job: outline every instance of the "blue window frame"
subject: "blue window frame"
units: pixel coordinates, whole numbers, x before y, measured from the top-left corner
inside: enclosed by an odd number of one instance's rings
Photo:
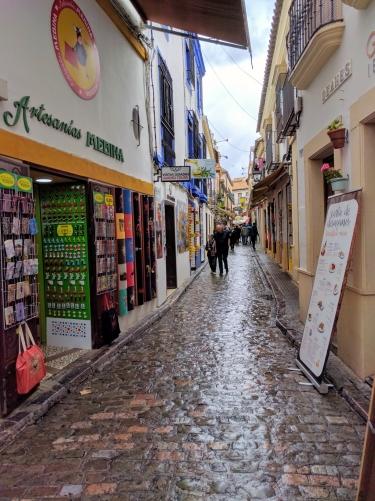
[[[187,113],[187,128],[188,150],[188,158],[200,158],[200,144],[199,125],[197,117],[193,110],[189,110]]]
[[[202,86],[202,79],[200,75],[197,76],[196,88],[197,108],[199,114],[202,115],[203,111],[203,105]]]
[[[189,86],[193,88],[195,85],[195,69],[194,52],[193,41],[194,40],[190,39],[186,41],[185,42],[185,55],[186,75],[186,79]]]
[[[159,73],[160,95],[161,141],[163,162],[167,165],[175,165],[174,117],[173,98],[173,84],[171,76],[165,62],[159,54]]]

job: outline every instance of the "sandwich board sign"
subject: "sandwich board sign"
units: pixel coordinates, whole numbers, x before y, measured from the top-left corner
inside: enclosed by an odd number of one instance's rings
[[[349,264],[351,260],[355,230],[357,224],[359,209],[359,199],[360,191],[354,191],[344,194],[330,197],[321,247],[302,340],[297,361],[297,366],[317,389],[322,393],[328,393],[328,385],[323,382],[323,375],[328,357],[331,338],[336,327],[346,283]]]

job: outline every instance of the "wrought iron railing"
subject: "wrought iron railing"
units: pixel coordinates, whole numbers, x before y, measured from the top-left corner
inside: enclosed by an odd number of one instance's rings
[[[276,108],[275,112],[276,118],[276,138],[278,142],[284,138],[293,134],[298,125],[298,115],[300,111],[295,109],[295,89],[287,77],[278,91],[276,98]]]
[[[273,142],[272,125],[268,125],[266,128],[266,157],[265,161],[266,165],[266,170],[270,169],[272,165],[273,161]]]
[[[289,10],[290,30],[288,36],[288,54],[290,70],[293,70],[311,39],[318,30],[324,26],[342,19],[342,13],[341,0],[294,0]]]

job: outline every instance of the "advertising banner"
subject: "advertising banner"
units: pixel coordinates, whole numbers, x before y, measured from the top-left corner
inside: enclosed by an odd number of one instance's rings
[[[358,217],[359,207],[359,191],[349,193],[332,197],[329,202],[321,248],[309,307],[299,354],[299,360],[318,381],[322,378],[329,351],[331,336],[335,329],[346,283],[348,266],[351,258],[353,239]]]
[[[200,179],[215,178],[215,167],[216,163],[215,160],[207,159],[185,159],[185,165],[190,166],[191,170],[191,177],[196,179]]]

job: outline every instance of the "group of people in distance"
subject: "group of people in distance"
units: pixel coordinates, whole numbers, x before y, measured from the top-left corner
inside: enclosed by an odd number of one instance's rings
[[[241,238],[243,245],[251,244],[254,251],[256,250],[255,245],[259,235],[256,223],[254,222],[253,224],[249,223],[242,226],[235,225],[234,227],[230,228],[220,223],[216,225],[215,232],[210,236],[206,245],[206,249],[209,263],[212,273],[216,273],[216,266],[218,261],[220,275],[222,276],[224,272],[229,273],[228,260],[229,246],[234,250],[235,245],[238,245]]]

